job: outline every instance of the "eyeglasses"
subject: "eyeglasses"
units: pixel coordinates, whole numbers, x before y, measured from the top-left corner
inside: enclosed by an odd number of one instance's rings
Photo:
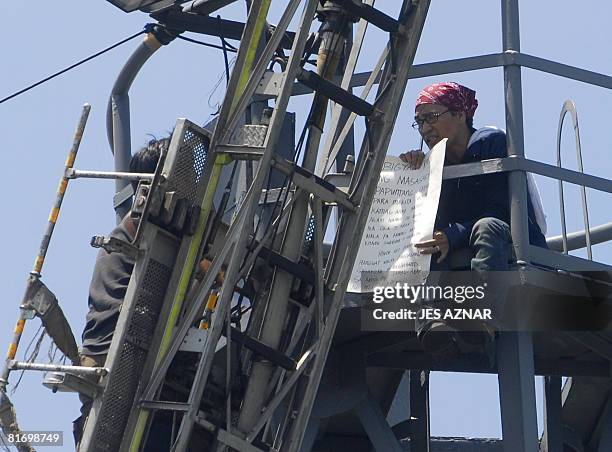
[[[451,110],[447,110],[443,112],[436,112],[424,114],[419,117],[415,117],[415,122],[413,122],[412,127],[417,130],[419,130],[423,127],[424,123],[431,125],[437,122],[440,116],[446,113],[452,112]]]

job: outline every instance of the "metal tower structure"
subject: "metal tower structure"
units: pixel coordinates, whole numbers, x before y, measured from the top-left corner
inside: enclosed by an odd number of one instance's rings
[[[320,9],[318,0],[305,1],[300,21],[276,94],[271,116],[260,144],[232,143],[233,135],[301,1],[291,0],[255,64],[254,56],[263,32],[268,6],[267,2],[252,2],[235,66],[212,138],[202,175],[193,179],[208,184],[198,198],[201,208],[200,226],[186,252],[177,251],[184,259],[173,264],[175,271],[168,281],[180,279],[180,283],[155,297],[172,307],[169,316],[159,318],[166,323],[159,347],[150,347],[146,363],[133,361],[129,331],[143,308],[127,308],[137,302],[143,288],[128,295],[107,363],[110,372],[105,395],[95,401],[81,446],[85,450],[139,449],[152,410],[173,410],[183,413],[173,450],[187,449],[195,423],[213,432],[215,447],[258,450],[253,443],[266,443],[283,450],[300,450],[340,311],[357,249],[349,244],[363,230],[428,7],[428,1],[403,3],[397,20],[359,2],[335,2]],[[185,292],[204,230],[221,167],[237,158],[257,159],[257,171],[209,271],[183,316],[179,316]],[[365,119],[368,130],[347,193],[314,174],[329,99]],[[335,72],[352,22],[360,18],[388,32],[391,39],[372,78],[380,76],[378,95],[372,105],[330,81]],[[199,315],[224,261],[228,268],[214,308],[209,304],[210,328],[204,330],[203,347],[186,403],[166,404],[156,401],[165,374]],[[296,152],[291,160],[278,155],[280,132],[289,99],[296,79],[315,91],[309,117],[297,150],[304,150],[300,166]],[[269,280],[252,301],[252,313],[245,333],[231,327],[231,301],[259,264],[257,259],[267,262]],[[214,385],[212,371],[222,335],[240,345],[243,353],[226,344],[226,415],[201,409],[200,403],[207,387]],[[286,177],[276,215],[261,235],[254,220],[259,210],[261,193],[273,169]],[[331,204],[342,210],[335,240],[324,271],[323,237],[325,214]],[[311,25],[317,10],[323,22],[318,45],[316,73],[302,67],[311,50],[307,48]],[[248,381],[240,394],[239,411],[233,411],[231,377],[243,372]],[[356,42],[349,58],[349,78],[356,64],[362,42]],[[127,369],[145,369],[127,385],[122,374],[135,372]],[[132,281],[147,281],[148,268],[135,272]],[[238,353],[238,369],[232,370],[232,353]],[[184,147],[180,141],[172,147],[171,156]],[[149,343],[158,343],[149,326]],[[312,228],[309,242],[303,243],[308,227]],[[118,402],[132,400],[134,405],[117,406]],[[117,435],[118,426],[124,426],[123,435]],[[163,179],[173,184],[171,173]]]
[[[157,419],[172,420],[172,450],[308,451],[338,449],[400,451],[406,445],[397,438],[406,438],[411,451],[450,450],[515,451],[612,450],[612,413],[609,401],[585,405],[594,377],[610,378],[612,336],[609,332],[533,334],[529,332],[500,332],[493,364],[473,355],[434,361],[421,347],[413,333],[362,333],[354,321],[358,309],[347,306],[346,288],[361,237],[407,81],[412,78],[503,66],[508,156],[485,164],[456,165],[443,171],[446,179],[501,172],[509,173],[514,270],[520,276],[522,291],[554,291],[562,282],[565,292],[587,301],[594,290],[610,303],[610,265],[569,256],[566,251],[612,239],[612,225],[590,228],[584,195],[585,232],[548,239],[550,251],[528,245],[526,171],[612,194],[612,181],[574,171],[556,167],[524,158],[521,66],[612,89],[612,78],[520,53],[518,0],[502,0],[502,53],[414,66],[413,61],[430,1],[404,0],[395,18],[381,12],[369,0],[289,0],[276,27],[266,26],[270,0],[252,0],[245,25],[207,16],[230,0],[197,0],[182,7],[177,1],[112,1],[126,11],[144,9],[160,22],[126,64],[114,86],[109,105],[109,139],[115,155],[118,180],[125,181],[129,152],[129,89],[137,71],[156,50],[187,30],[241,40],[223,105],[212,132],[185,120],[178,120],[168,152],[153,178],[143,176],[131,211],[141,222],[133,244],[98,238],[95,243],[113,252],[133,253],[137,260],[105,367],[91,371],[103,375],[99,386],[78,384],[77,369],[60,365],[64,380],[48,383],[55,388],[70,386],[96,397],[81,445],[83,451],[143,450]],[[498,373],[503,440],[487,444],[465,441],[445,446],[429,434],[428,377],[432,370]],[[389,42],[369,74],[354,74],[368,24],[388,32]],[[410,400],[410,418],[392,428],[384,418],[405,370],[410,374],[408,391],[398,393]],[[291,95],[314,92],[308,119],[294,147],[291,118],[287,110]],[[546,427],[544,437],[538,441],[533,375],[546,375]],[[367,129],[356,158],[347,158],[345,142],[357,117],[362,117]],[[131,193],[118,181],[115,203],[119,218],[125,214]],[[338,224],[331,245],[322,243],[333,208],[338,210]],[[195,279],[197,263],[206,254],[213,263],[201,282]],[[282,48],[289,51],[278,73],[267,69]],[[230,191],[240,205],[232,219],[225,215]],[[2,378],[6,380],[11,369],[29,368],[11,356]],[[610,385],[598,385],[598,397],[609,397]],[[570,111],[577,131],[576,110],[568,103],[561,116]],[[294,34],[287,29],[299,10],[299,21]],[[317,35],[310,32],[315,17],[322,23]],[[353,95],[349,88],[365,85],[362,96]],[[325,125],[329,100],[334,102],[329,125]],[[239,167],[240,184],[227,181]],[[316,56],[316,70],[307,70],[311,58]],[[561,376],[572,377],[561,391]],[[236,196],[237,185],[245,188],[244,197]],[[462,255],[450,257],[461,268]],[[378,85],[373,102],[369,92]],[[589,425],[580,414],[589,413]],[[353,41],[352,26],[358,21]]]

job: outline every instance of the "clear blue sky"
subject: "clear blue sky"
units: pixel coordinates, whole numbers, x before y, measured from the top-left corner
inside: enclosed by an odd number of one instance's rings
[[[93,107],[75,167],[82,169],[112,170],[113,164],[106,138],[105,119],[106,104],[114,79],[138,42],[134,40],[104,56],[0,106],[0,122],[3,131],[4,191],[1,273],[4,311],[0,319],[0,345],[3,354],[9,342],[27,277],[36,254],[82,104],[87,101]],[[143,13],[126,14],[107,2],[66,0],[59,2],[1,2],[0,11],[4,26],[0,28],[2,72],[0,79],[0,98],[140,30],[150,19]],[[138,76],[131,92],[133,150],[146,142],[148,133],[159,137],[169,130],[179,116],[199,123],[206,122],[222,97],[224,85],[211,95],[212,88],[223,73],[221,52],[177,40],[154,55]],[[58,296],[78,338],[87,308],[87,291],[96,251],[88,245],[92,235],[108,233],[115,223],[112,208],[113,182],[81,180],[71,182],[42,275],[45,282]],[[555,145],[559,111],[564,100],[573,99],[578,106],[586,172],[608,178],[612,175],[610,120],[612,92],[524,69],[523,76],[527,157],[555,164]],[[604,0],[593,0],[586,5],[548,0],[520,4],[522,52],[612,75],[610,19],[612,4]],[[433,1],[416,59],[419,63],[501,51],[500,1],[474,0],[467,2]],[[432,434],[499,437],[501,432],[495,376],[433,374],[432,379]],[[504,126],[502,70],[491,69],[410,82],[389,153],[397,154],[418,145],[419,137],[409,126],[413,113],[413,100],[424,83],[452,79],[475,89],[480,103],[475,124]],[[41,373],[27,373],[13,398],[24,430],[64,430],[66,450],[72,449],[71,422],[78,414],[79,403],[75,394],[53,394],[40,385]],[[549,222],[549,236],[560,233],[556,182],[538,178]],[[610,222],[610,196],[589,193],[591,225]],[[568,230],[581,229],[578,190],[568,190]],[[385,42],[382,33],[373,33],[364,52],[370,68]],[[568,167],[575,168],[573,137],[568,126],[563,143]],[[612,264],[612,250],[609,244],[594,247],[595,259]],[[244,4],[222,11],[225,17],[244,20]],[[29,323],[20,353],[39,324],[37,320]],[[380,8],[391,12],[399,2],[380,1]],[[46,360],[46,342],[38,361]],[[285,2],[273,1],[275,11]],[[303,102],[295,103],[299,114]]]

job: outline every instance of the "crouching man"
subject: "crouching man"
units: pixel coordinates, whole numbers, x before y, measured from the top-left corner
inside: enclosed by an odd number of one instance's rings
[[[416,244],[421,253],[432,255],[431,271],[448,269],[446,257],[450,253],[467,247],[471,253],[470,269],[477,272],[498,271],[507,270],[509,266],[511,240],[508,177],[505,172],[483,175],[443,180],[434,231],[432,239]],[[424,141],[430,149],[443,139],[447,138],[445,166],[469,163],[489,159],[508,157],[505,132],[492,126],[476,129],[473,125],[473,119],[478,103],[473,90],[453,82],[446,82],[429,85],[419,93],[416,103],[413,127],[418,130]],[[545,247],[546,223],[538,191],[532,176],[528,175],[528,204],[529,238],[532,245]],[[425,349],[434,352],[451,345],[448,341],[440,341],[433,335],[427,334],[438,329],[448,330],[439,322],[430,322],[420,328],[419,335]],[[421,166],[424,156],[423,150],[413,150],[400,155],[401,159],[417,169]],[[484,335],[477,335],[476,341],[481,341]],[[492,334],[488,331],[484,338],[491,338]]]

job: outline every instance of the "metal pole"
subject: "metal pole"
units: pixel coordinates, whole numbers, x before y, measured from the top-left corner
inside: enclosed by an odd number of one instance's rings
[[[410,442],[410,448],[411,452],[430,452],[430,418],[429,395],[429,371],[423,370],[412,370],[409,372],[410,384],[410,416],[414,423],[411,433]]]
[[[586,231],[578,231],[576,232],[570,233],[565,236],[556,236],[547,238],[547,246],[552,250],[562,252],[579,249],[586,246]],[[591,228],[589,232],[591,245],[594,245],[612,240],[612,222],[608,223]]]
[[[544,416],[544,426],[545,430],[543,443],[545,439],[546,448],[546,452],[563,452],[563,434],[562,411],[562,386],[561,377],[547,376],[544,379],[545,409]]]
[[[93,171],[85,170],[76,170],[72,169],[66,172],[66,178],[69,179],[88,178],[101,179],[121,179],[129,181],[138,181],[142,180],[149,181],[153,180],[153,174],[149,173],[140,173],[118,172]]]
[[[524,144],[522,95],[521,67],[517,65],[506,65],[504,69],[504,84],[508,156],[525,157]],[[529,242],[527,208],[527,195],[526,174],[520,170],[509,173],[510,206],[512,239],[515,253],[518,262],[529,262]],[[506,53],[520,52],[520,39],[518,5],[518,0],[502,0],[502,16],[503,50]]]
[[[124,172],[128,170],[131,156],[130,110],[129,99],[129,90],[136,76],[150,56],[162,46],[171,42],[174,37],[157,28],[157,35],[153,33],[147,33],[143,41],[130,57],[118,76],[112,89],[107,108],[107,135],[111,151],[114,155],[114,167],[116,172]],[[129,203],[124,202],[114,206],[117,224],[121,221],[130,208]],[[122,179],[116,179],[116,194],[118,194],[129,185],[129,181]]]
[[[89,113],[91,108],[89,104],[84,104],[82,111],[74,136],[72,145],[65,164],[64,174],[61,179],[58,188],[55,202],[50,214],[46,230],[42,239],[39,253],[35,261],[34,267],[30,274],[19,315],[14,331],[14,337],[9,347],[6,360],[0,378],[0,425],[5,435],[9,434],[18,435],[23,433],[19,428],[14,408],[6,393],[6,388],[13,361],[16,355],[19,343],[25,326],[25,321],[31,317],[32,311],[23,307],[30,295],[30,288],[40,277],[48,248],[61,207],[64,195],[68,184],[68,180],[65,175],[68,170],[73,166],[80,144]],[[16,446],[20,452],[30,452],[35,451],[27,441]]]
[[[502,426],[503,448],[504,452],[538,452],[538,439],[534,381],[533,344],[531,334],[527,332],[502,332],[497,340],[498,378]]]
[[[538,447],[534,378],[533,344],[531,332],[503,332],[499,335],[497,347],[498,372],[504,451],[536,452]],[[521,69],[519,65],[506,65],[504,69],[504,84],[508,156],[524,157],[524,144]],[[527,203],[527,186],[526,173],[522,171],[513,171],[508,175],[510,198],[510,224],[513,245],[518,264],[523,265],[529,262],[529,241]],[[520,34],[518,0],[502,0],[502,40],[504,53],[508,54],[520,52]]]
[[[75,132],[72,146],[69,152],[65,163],[64,174],[61,178],[58,187],[56,195],[56,199],[50,213],[46,229],[41,242],[40,249],[35,261],[33,269],[30,273],[27,286],[22,305],[26,303],[30,293],[29,289],[33,282],[40,278],[49,244],[58,218],[66,189],[68,185],[68,178],[64,175],[73,167],[91,107],[89,104],[84,104],[79,121]],[[0,390],[4,391],[8,382],[8,378],[10,371],[9,362],[15,358],[20,340],[25,326],[26,319],[31,318],[30,314],[30,310],[20,307],[20,314],[14,330],[14,336],[9,348],[7,355],[7,359],[0,378]]]
[[[565,115],[569,112],[571,117],[574,131],[578,166],[578,171],[584,173],[577,112],[575,105],[570,99],[564,102],[560,115],[557,137],[557,166],[562,168],[561,153],[561,138]],[[588,260],[592,260],[591,235],[588,213],[588,207],[586,193],[586,189],[583,184],[581,187],[581,194],[583,217],[585,228],[584,232],[585,236]],[[564,199],[563,184],[563,180],[558,180],[561,220],[563,247],[563,252],[567,255],[568,249]]]
[[[83,375],[102,376],[108,374],[108,369],[101,367],[88,367],[64,365],[48,364],[24,362],[16,361],[12,361],[8,364],[11,370],[29,370],[47,372],[68,372],[77,375]]]

